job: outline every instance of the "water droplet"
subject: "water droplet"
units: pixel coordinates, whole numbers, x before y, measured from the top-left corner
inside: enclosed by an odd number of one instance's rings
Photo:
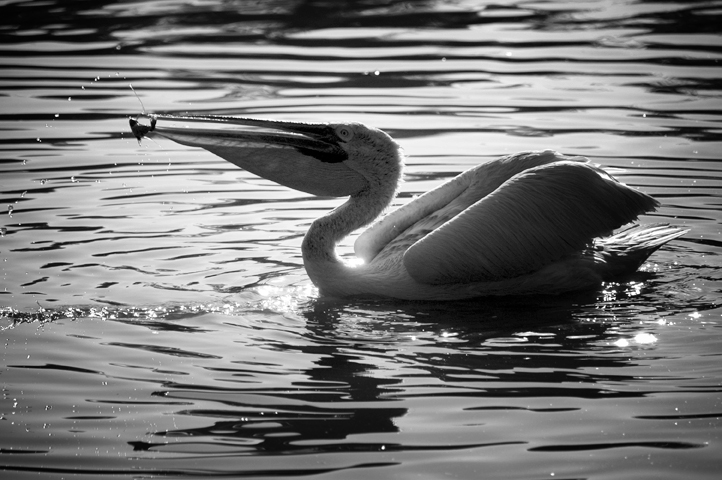
[[[40,182],[41,185],[43,185],[47,183],[47,179],[41,179]]]
[[[55,118],[59,118],[60,114],[55,114],[54,116]]]
[[[71,101],[72,99],[72,97],[68,97],[68,101]]]
[[[77,183],[77,181],[74,176],[71,176],[71,179],[70,179],[72,183]]]
[[[38,142],[42,142],[43,141],[39,138],[36,138],[37,143]]]
[[[85,90],[85,86],[81,86],[81,89],[84,90]]]

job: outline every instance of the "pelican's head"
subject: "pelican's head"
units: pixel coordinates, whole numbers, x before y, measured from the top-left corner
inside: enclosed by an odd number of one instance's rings
[[[262,177],[294,189],[321,196],[352,196],[386,187],[395,190],[401,177],[403,155],[398,144],[386,132],[358,123],[327,123],[319,124],[218,116],[198,117],[180,117],[153,114],[130,118],[131,128],[138,139],[153,132],[185,145],[203,148],[242,168]],[[222,124],[227,128],[180,128],[171,124],[188,122]],[[141,124],[141,119],[148,121],[149,125]],[[238,126],[248,127],[241,130]]]
[[[403,166],[403,152],[400,146],[385,132],[379,129],[362,124],[355,123],[337,123],[328,125],[335,133],[339,147],[343,149],[347,155],[344,165],[356,172],[366,180],[371,187],[376,188],[380,185],[393,185],[395,189],[401,177]]]

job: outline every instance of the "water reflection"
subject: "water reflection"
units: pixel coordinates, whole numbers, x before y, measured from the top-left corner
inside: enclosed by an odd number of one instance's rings
[[[654,353],[654,342],[620,347],[617,341],[661,325],[650,320],[647,326],[632,325],[641,317],[633,308],[617,309],[614,316],[593,317],[580,297],[517,306],[456,304],[455,316],[440,305],[410,304],[393,311],[379,302],[342,303],[311,299],[298,318],[269,320],[267,315],[256,322],[236,316],[202,320],[215,326],[197,331],[207,334],[227,322],[241,330],[233,337],[227,329],[221,335],[235,339],[235,350],[246,353],[236,361],[227,346],[220,346],[223,357],[207,354],[211,345],[191,354],[192,358],[205,359],[201,376],[190,371],[186,381],[162,381],[151,395],[180,408],[173,414],[196,426],[156,430],[145,440],[130,440],[133,451],[157,454],[177,453],[185,456],[180,464],[200,454],[223,455],[218,468],[239,473],[250,471],[237,462],[238,456],[339,454],[348,459],[327,471],[348,467],[348,461],[364,462],[352,454],[463,451],[518,445],[540,452],[583,451],[632,447],[684,449],[705,447],[698,442],[664,440],[653,443],[641,441],[532,445],[527,433],[490,427],[490,434],[453,439],[446,434],[412,436],[407,423],[427,414],[428,405],[439,405],[437,414],[459,416],[454,422],[491,423],[502,414],[509,420],[518,415],[585,415],[587,400],[631,402],[665,392],[681,380],[642,374],[635,370],[664,355]],[[287,471],[288,465],[257,464],[256,474],[277,475]],[[296,474],[316,474],[328,470],[302,465]],[[298,358],[300,363],[271,359],[274,351],[287,358]],[[144,347],[145,351],[177,356],[179,353]],[[700,391],[700,387],[676,388],[679,393]],[[647,349],[647,353],[634,359],[633,348]],[[388,460],[384,465],[400,464],[400,460]],[[258,355],[259,347],[272,355]],[[195,334],[192,328],[177,331]]]
[[[10,384],[22,370],[84,386],[85,401],[60,396],[52,403],[59,412],[73,401],[73,422],[121,421],[132,434],[119,437],[142,459],[155,459],[147,474],[197,472],[199,458],[214,459],[201,469],[209,474],[308,475],[394,465],[413,469],[415,452],[426,452],[438,459],[447,454],[486,458],[503,448],[508,452],[561,452],[620,451],[637,448],[669,450],[705,449],[698,435],[680,437],[657,431],[654,443],[644,439],[659,424],[637,425],[638,432],[601,438],[569,428],[568,419],[585,419],[580,425],[595,425],[601,418],[612,431],[619,415],[638,405],[676,400],[682,396],[707,415],[702,394],[719,395],[719,386],[700,378],[695,371],[678,370],[672,375],[662,373],[670,368],[668,329],[684,314],[653,306],[639,297],[655,293],[653,289],[594,303],[588,294],[555,298],[523,298],[515,302],[393,303],[374,301],[341,302],[298,296],[281,311],[268,310],[269,305],[278,306],[279,289],[267,298],[248,296],[243,304],[157,310],[144,316],[139,310],[124,319],[75,322],[57,318],[56,334],[46,330],[39,338],[58,343],[56,348],[31,353],[33,360],[14,359],[5,373]],[[139,389],[132,399],[119,399],[127,382]],[[694,343],[697,352],[714,351],[715,343]],[[295,460],[263,462],[263,457],[281,455]],[[329,463],[324,467],[307,460],[321,454]],[[88,388],[100,380],[109,387],[99,391]],[[110,463],[117,474],[125,467]],[[77,359],[78,352],[87,352],[88,358]]]

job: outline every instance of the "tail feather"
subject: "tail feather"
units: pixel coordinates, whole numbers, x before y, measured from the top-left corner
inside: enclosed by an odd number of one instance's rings
[[[663,224],[655,224],[651,225],[635,225],[607,237],[596,239],[594,243],[593,253],[595,261],[606,266],[605,272],[607,277],[626,274],[634,272],[646,261],[649,256],[666,243],[685,234],[690,230]]]

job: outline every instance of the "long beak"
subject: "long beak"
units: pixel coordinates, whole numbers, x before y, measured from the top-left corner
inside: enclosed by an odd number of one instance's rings
[[[222,116],[187,117],[156,114],[149,114],[130,118],[130,126],[138,140],[145,136],[157,134],[184,145],[203,148],[240,167],[257,175],[288,187],[316,195],[329,196],[347,196],[362,190],[366,184],[364,178],[344,164],[349,155],[340,145],[332,127],[327,124],[317,124]],[[171,125],[178,122],[187,123],[207,124],[205,128],[182,128]],[[225,128],[208,128],[209,124],[221,125]]]

